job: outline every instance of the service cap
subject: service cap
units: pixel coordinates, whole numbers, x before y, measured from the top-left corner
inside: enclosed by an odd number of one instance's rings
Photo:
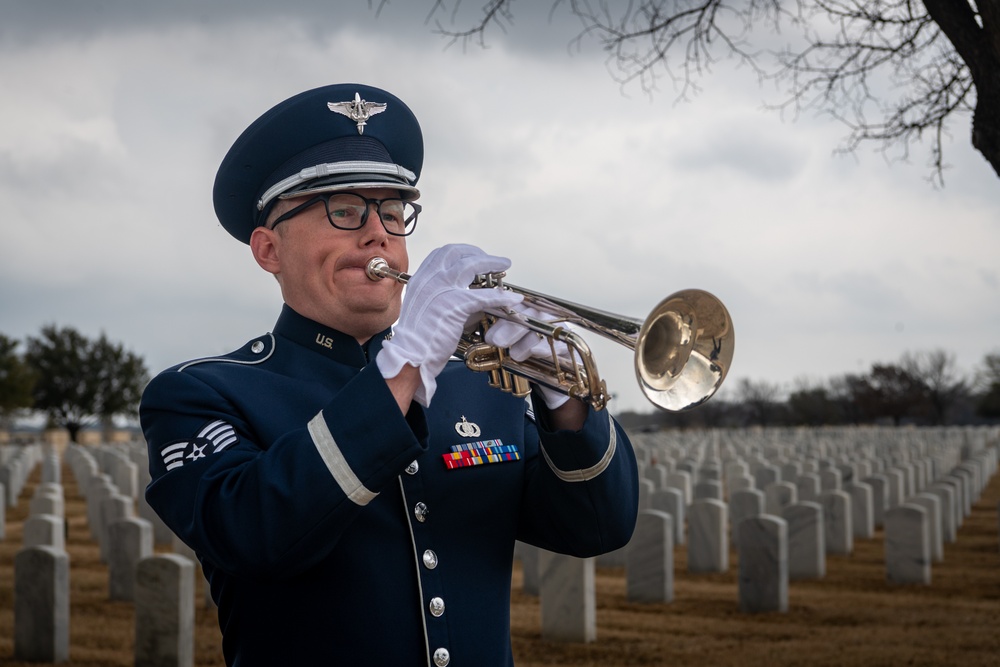
[[[401,100],[384,90],[360,84],[335,84],[303,92],[276,105],[253,122],[237,139],[223,160],[217,173],[213,196],[216,213],[223,227],[238,240],[248,244],[253,229],[264,223],[271,208],[278,199],[312,193],[351,189],[396,188],[404,199],[415,199],[420,195],[415,185],[419,177],[423,158],[422,134],[414,114]]]

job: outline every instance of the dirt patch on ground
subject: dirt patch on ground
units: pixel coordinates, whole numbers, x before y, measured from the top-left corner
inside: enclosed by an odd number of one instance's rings
[[[518,667],[639,665],[796,666],[950,665],[995,667],[1000,664],[1000,549],[997,508],[1000,501],[1000,475],[995,475],[958,532],[958,542],[946,545],[944,562],[934,564],[931,586],[893,585],[886,583],[882,533],[871,540],[856,540],[851,557],[828,557],[826,578],[789,584],[789,612],[749,615],[737,611],[737,554],[732,553],[729,574],[688,575],[684,547],[675,549],[675,601],[669,604],[634,604],[627,602],[623,569],[597,569],[597,641],[585,645],[542,641],[538,599],[521,593],[521,571],[515,570],[512,607],[512,642]],[[68,467],[63,472],[71,572],[70,664],[85,667],[133,666],[134,616],[131,603],[108,601],[108,574],[87,526],[85,506]],[[22,526],[39,474],[36,470],[16,508],[8,508],[6,537],[0,544],[0,665],[27,667],[29,663],[13,661],[13,560],[22,543]],[[204,604],[204,581],[198,580],[195,663],[200,666],[224,665],[215,610]]]

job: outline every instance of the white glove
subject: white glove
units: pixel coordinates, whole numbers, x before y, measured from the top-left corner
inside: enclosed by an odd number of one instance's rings
[[[496,347],[508,349],[508,355],[516,361],[524,361],[533,357],[551,359],[552,349],[549,339],[530,330],[523,325],[511,320],[501,319],[489,328],[484,338],[485,342]],[[540,393],[548,409],[556,409],[569,401],[569,396],[541,384],[535,384],[536,391]],[[521,314],[537,320],[552,321],[551,315],[530,307],[517,310]],[[557,357],[568,360],[572,357],[565,343],[555,342],[555,348]],[[564,328],[572,330],[569,324],[563,323]]]
[[[436,378],[456,349],[468,321],[474,320],[486,309],[505,309],[520,303],[522,296],[508,290],[492,289],[468,289],[477,274],[505,271],[511,264],[507,258],[491,256],[471,245],[453,244],[433,250],[409,280],[399,319],[392,338],[384,344],[375,361],[384,378],[395,377],[406,363],[420,370],[421,385],[413,396],[417,402],[427,408],[436,389]]]

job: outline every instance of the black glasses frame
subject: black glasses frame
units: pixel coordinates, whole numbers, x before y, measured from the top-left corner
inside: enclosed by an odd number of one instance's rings
[[[379,221],[387,233],[394,236],[408,236],[415,230],[417,219],[423,207],[415,202],[407,202],[397,197],[381,199],[368,198],[353,192],[348,193],[342,192],[322,193],[309,199],[281,215],[270,225],[270,229],[274,229],[278,224],[295,216],[320,202],[324,204],[327,219],[333,227],[347,231],[351,231],[363,228],[367,222],[372,203],[378,212]],[[331,197],[344,195],[349,194],[365,201],[365,207],[361,219],[360,225],[356,227],[344,227],[335,223],[329,207],[329,201]],[[410,217],[403,221],[404,229],[412,223],[408,230],[401,233],[390,230],[385,224],[382,218],[381,205],[387,201],[400,201],[413,207],[413,213]]]

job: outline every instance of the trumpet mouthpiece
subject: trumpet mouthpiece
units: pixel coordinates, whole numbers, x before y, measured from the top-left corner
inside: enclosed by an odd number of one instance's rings
[[[380,257],[374,257],[369,260],[366,266],[366,274],[369,279],[373,281],[379,281],[386,276],[381,272],[388,267],[387,261]]]
[[[380,257],[373,257],[366,265],[366,274],[371,281],[378,281],[384,278],[390,278],[405,285],[408,281],[411,275],[394,269],[389,266],[386,260]]]

